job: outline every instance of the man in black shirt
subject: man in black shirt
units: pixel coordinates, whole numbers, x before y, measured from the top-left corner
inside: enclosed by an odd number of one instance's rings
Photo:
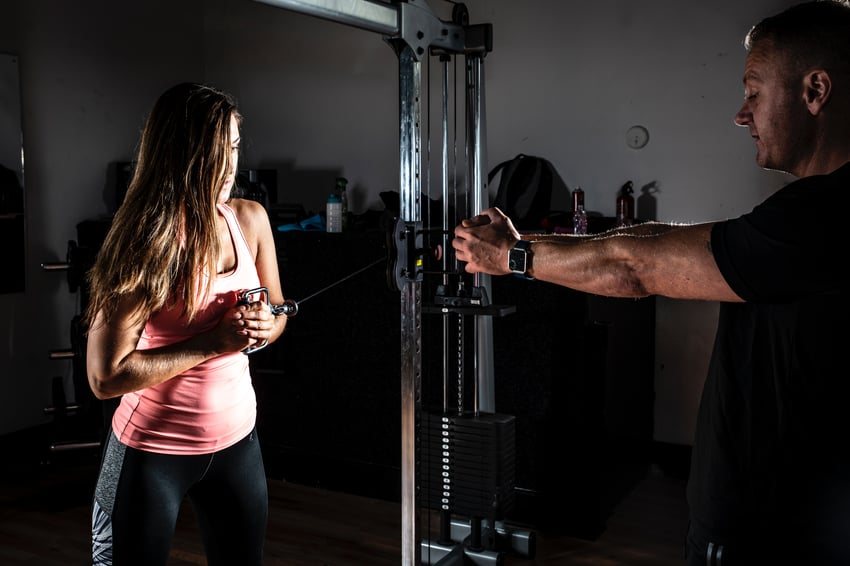
[[[457,226],[452,246],[467,272],[500,275],[512,272],[595,294],[618,297],[660,296],[721,302],[717,334],[699,411],[688,492],[691,518],[687,544],[687,565],[850,564],[850,381],[843,348],[850,346],[850,296],[846,271],[846,212],[850,203],[850,4],[836,0],[803,3],[759,22],[746,36],[745,99],[734,120],[748,129],[757,149],[756,162],[763,168],[786,172],[798,178],[737,219],[686,225],[647,223],[598,235],[520,235],[499,209],[489,209]]]

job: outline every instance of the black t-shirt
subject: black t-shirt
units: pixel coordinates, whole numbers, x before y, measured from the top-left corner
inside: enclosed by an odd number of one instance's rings
[[[799,179],[782,188],[746,215],[714,225],[710,241],[717,264],[729,285],[746,303],[722,303],[715,343],[700,406],[688,493],[692,520],[727,543],[741,542],[802,540],[802,546],[831,545],[850,545],[850,375],[846,361],[850,355],[850,296],[847,276],[850,200],[850,162],[831,174]]]

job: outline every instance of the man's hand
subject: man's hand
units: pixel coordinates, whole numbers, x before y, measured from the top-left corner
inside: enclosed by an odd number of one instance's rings
[[[510,273],[508,266],[508,258],[509,252],[516,242],[520,240],[520,236],[508,217],[497,208],[489,208],[472,218],[463,220],[455,229],[455,238],[451,241],[458,260],[466,263],[465,270],[470,273],[485,273],[493,275],[502,275]]]

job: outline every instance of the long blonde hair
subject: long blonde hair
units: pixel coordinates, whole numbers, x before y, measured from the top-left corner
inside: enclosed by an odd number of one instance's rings
[[[126,194],[88,276],[89,298],[84,317],[87,327],[100,311],[105,321],[113,315],[119,300],[130,294],[138,295],[137,322],[166,306],[183,301],[185,315],[191,320],[197,315],[197,297],[209,291],[220,252],[216,218],[216,204],[226,176],[233,167],[230,130],[231,116],[241,125],[241,115],[232,96],[209,86],[195,83],[182,83],[171,88],[159,97],[147,119],[140,139],[134,173]]]

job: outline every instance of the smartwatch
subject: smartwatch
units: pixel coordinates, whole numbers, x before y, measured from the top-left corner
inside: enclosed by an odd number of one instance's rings
[[[515,275],[527,279],[534,279],[527,273],[531,265],[531,241],[525,240],[519,240],[509,252],[508,261],[508,269]]]

